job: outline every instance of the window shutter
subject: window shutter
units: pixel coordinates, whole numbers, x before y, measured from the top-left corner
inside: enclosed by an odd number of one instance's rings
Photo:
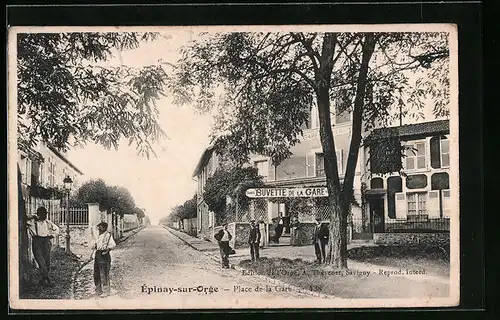
[[[431,167],[434,168],[441,168],[440,141],[439,137],[432,137],[430,140],[430,157]]]
[[[268,162],[268,167],[269,173],[267,179],[268,181],[272,181],[276,180],[276,172],[275,167],[272,163],[271,159],[269,159]]]
[[[443,189],[442,191],[441,189],[442,195],[442,216],[445,217],[450,217],[450,190],[448,189]]]
[[[316,170],[315,166],[316,160],[316,154],[314,153],[310,153],[306,155],[306,176],[309,177],[315,177],[316,175]]]
[[[439,192],[438,190],[428,191],[427,206],[427,211],[429,219],[433,219],[440,218],[439,197]]]
[[[338,171],[339,175],[343,174],[343,150],[341,149],[336,151],[337,163]]]
[[[395,193],[396,207],[396,219],[401,220],[406,220],[407,214],[407,210],[406,197],[405,193]]]

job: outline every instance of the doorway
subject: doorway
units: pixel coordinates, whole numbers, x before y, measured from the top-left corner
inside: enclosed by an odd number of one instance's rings
[[[373,227],[373,232],[375,233],[379,233],[384,232],[385,221],[384,202],[384,198],[373,198],[370,202],[370,221]]]

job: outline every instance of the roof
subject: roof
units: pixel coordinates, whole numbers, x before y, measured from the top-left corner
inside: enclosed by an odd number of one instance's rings
[[[73,164],[63,155],[54,147],[50,145],[47,145],[48,148],[57,156],[67,164],[71,167],[77,172],[82,175],[83,175],[83,172],[81,171]]]
[[[408,138],[423,136],[429,136],[435,134],[445,134],[449,133],[449,120],[435,120],[437,121],[426,122],[414,124],[410,124],[401,126],[381,128],[375,129],[370,133],[369,138],[384,137],[395,133],[400,137],[410,139]]]
[[[210,146],[206,148],[202,154],[194,171],[192,177],[196,177],[203,169],[208,163],[209,160],[214,150],[214,146]]]

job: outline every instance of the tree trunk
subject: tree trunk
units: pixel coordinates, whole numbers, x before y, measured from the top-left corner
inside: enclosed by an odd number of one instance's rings
[[[337,42],[337,35],[332,33],[328,33],[324,36],[319,69],[315,75],[317,101],[320,124],[320,137],[323,150],[327,187],[329,194],[328,199],[330,211],[330,220],[329,231],[330,235],[327,256],[327,262],[335,267],[346,268],[347,264],[346,254],[342,252],[342,248],[343,244],[346,240],[346,230],[343,230],[340,191],[341,191],[337,163],[335,144],[332,129],[330,114],[330,99],[329,95],[331,78],[333,67],[333,59]]]
[[[30,280],[28,271],[31,266],[29,262],[29,253],[28,249],[29,241],[26,226],[26,212],[25,203],[22,192],[22,177],[20,169],[18,164],[17,168],[18,174],[17,180],[18,186],[18,223],[19,255],[19,294],[21,297]]]
[[[347,265],[347,238],[348,216],[352,205],[354,181],[355,173],[362,136],[362,124],[364,99],[366,88],[369,65],[370,60],[374,51],[377,39],[374,35],[369,33],[365,36],[365,40],[362,47],[363,52],[361,64],[357,81],[356,93],[354,101],[353,114],[352,131],[350,145],[345,174],[340,197],[341,210],[340,221],[341,234],[340,249],[340,253],[341,257],[345,257],[345,265]]]

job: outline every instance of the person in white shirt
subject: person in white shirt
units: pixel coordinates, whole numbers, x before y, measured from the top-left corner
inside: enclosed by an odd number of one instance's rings
[[[32,249],[34,257],[38,265],[41,277],[40,281],[40,285],[53,285],[49,275],[50,271],[50,257],[52,244],[50,240],[59,235],[59,227],[47,219],[47,210],[44,206],[37,208],[37,213],[34,215],[28,215],[27,218],[28,231],[32,238]]]
[[[222,263],[222,267],[225,268],[229,268],[229,258],[230,250],[229,242],[232,238],[232,237],[231,233],[227,230],[228,226],[227,223],[223,225],[223,229],[218,232],[214,237],[218,242],[219,244]]]
[[[110,281],[109,276],[111,261],[110,251],[116,247],[116,244],[111,233],[107,232],[108,226],[107,222],[102,222],[97,225],[99,233],[98,237],[92,248],[95,250],[94,263],[94,281],[96,293],[98,295],[105,296],[110,294]]]

